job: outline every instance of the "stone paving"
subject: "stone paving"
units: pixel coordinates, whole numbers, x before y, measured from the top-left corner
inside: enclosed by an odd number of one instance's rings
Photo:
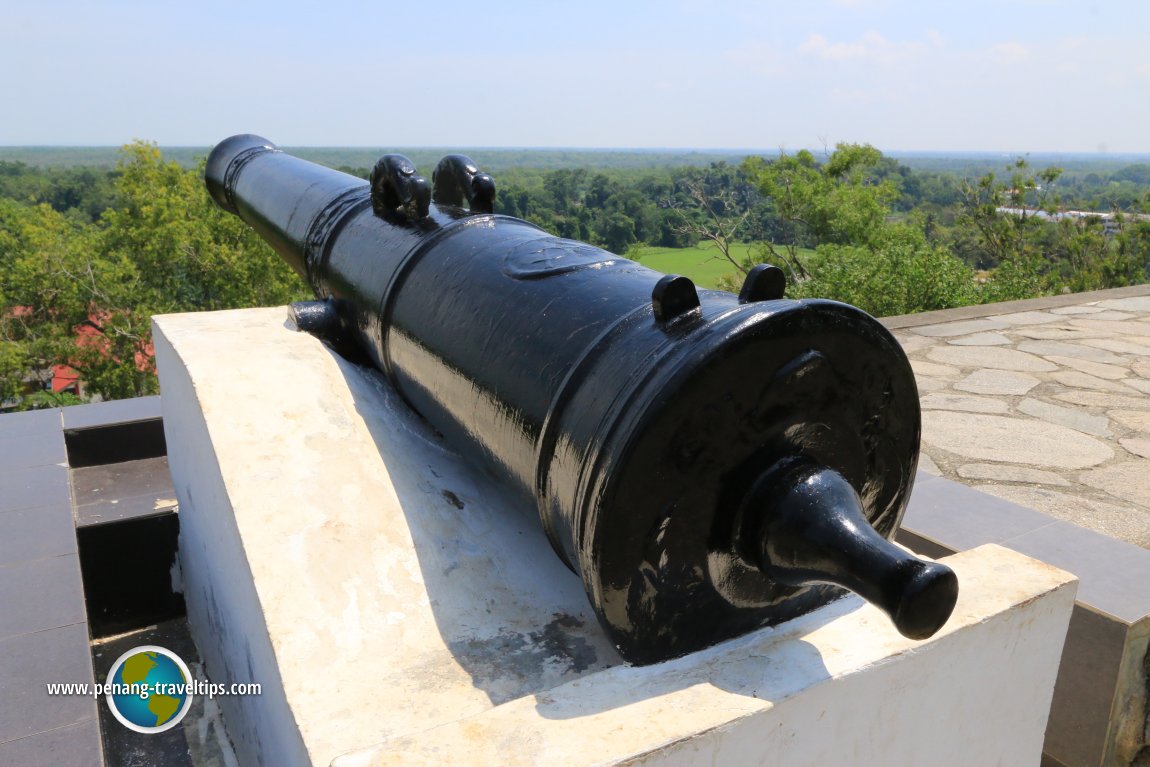
[[[1150,549],[1150,295],[1131,295],[1128,289],[1083,295],[1079,303],[1069,296],[1014,303],[981,308],[982,317],[967,309],[921,315],[921,325],[911,316],[886,320],[908,354],[919,385],[923,418],[921,469],[1137,545]]]

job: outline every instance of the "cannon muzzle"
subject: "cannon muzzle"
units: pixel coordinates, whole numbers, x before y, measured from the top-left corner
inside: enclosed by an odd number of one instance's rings
[[[263,138],[244,134],[218,144],[207,162],[206,181],[213,199],[251,225],[314,289],[317,300],[292,307],[296,325],[378,366],[402,397],[463,453],[494,471],[534,507],[555,551],[581,578],[599,618],[625,658],[638,664],[664,660],[811,610],[851,589],[885,610],[903,635],[929,637],[945,623],[957,599],[957,580],[945,565],[918,560],[890,542],[907,504],[918,458],[921,415],[914,377],[899,344],[876,320],[854,307],[826,300],[785,300],[782,272],[770,266],[755,267],[739,294],[699,289],[685,277],[662,274],[588,244],[555,237],[520,219],[494,214],[495,182],[461,154],[444,157],[429,184],[404,156],[386,155],[368,182],[294,158]]]

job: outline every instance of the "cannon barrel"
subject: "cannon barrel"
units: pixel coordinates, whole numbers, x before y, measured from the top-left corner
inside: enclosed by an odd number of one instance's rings
[[[297,324],[339,348],[367,355],[406,401],[461,451],[492,469],[533,505],[555,551],[582,579],[597,614],[623,656],[634,663],[658,662],[808,611],[852,589],[887,612],[903,635],[925,639],[946,623],[957,598],[957,580],[946,566],[917,559],[890,542],[906,507],[918,459],[920,418],[917,390],[908,361],[892,334],[860,309],[828,300],[784,300],[782,272],[764,265],[749,272],[740,294],[698,289],[685,277],[665,275],[587,244],[558,238],[519,218],[493,214],[494,182],[463,155],[444,157],[429,185],[402,155],[386,155],[375,167],[369,182],[292,157],[259,136],[239,135],[218,144],[206,164],[206,184],[216,202],[251,225],[314,289],[317,299],[291,308]]]

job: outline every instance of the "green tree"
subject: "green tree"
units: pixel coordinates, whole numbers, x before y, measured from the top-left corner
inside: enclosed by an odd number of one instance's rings
[[[1002,182],[992,172],[963,185],[963,213],[959,220],[971,233],[977,265],[991,270],[984,292],[984,300],[995,301],[1031,297],[1057,291],[1070,292],[1111,288],[1145,281],[1147,262],[1139,247],[1123,230],[1129,230],[1120,215],[1118,236],[1108,229],[1101,215],[1086,215],[1064,211],[1058,188],[1064,171],[1056,166],[1034,173],[1023,158],[1013,164],[1008,180]]]
[[[1115,238],[1115,248],[1109,263],[1104,266],[1108,279],[1116,284],[1132,285],[1145,283],[1150,277],[1150,220],[1139,218],[1130,218],[1118,213],[1119,230]]]
[[[31,206],[0,199],[0,305],[2,312],[0,360],[3,391],[10,394],[29,375],[43,378],[52,365],[65,364],[79,371],[90,393],[112,399],[153,393],[158,389],[151,357],[150,317],[154,314],[281,304],[307,295],[301,280],[242,222],[218,209],[205,193],[201,169],[187,171],[173,162],[165,162],[156,146],[140,142],[124,147],[116,181],[117,208],[107,210],[94,226],[64,216],[46,205]]]
[[[52,366],[64,362],[75,349],[74,328],[88,320],[87,306],[94,280],[103,278],[103,266],[85,258],[93,249],[94,229],[56,211],[46,204],[30,205],[0,199],[0,359],[0,391],[6,400],[17,399],[26,388],[46,385],[51,379]]]
[[[788,285],[788,296],[795,298],[828,298],[852,304],[875,316],[889,316],[949,308],[977,303],[979,298],[972,270],[942,246],[929,243],[920,228],[902,224],[883,227],[868,246],[833,244],[821,245],[809,262],[811,278]]]
[[[778,241],[764,240],[766,254],[770,260],[790,268],[793,278],[800,280],[810,276],[798,257],[801,250],[827,244],[860,246],[871,248],[881,239],[886,218],[891,212],[891,205],[898,196],[898,189],[892,177],[880,178],[878,171],[882,166],[883,154],[870,145],[839,143],[824,163],[819,163],[811,152],[804,150],[792,155],[782,154],[770,162],[761,157],[747,158],[742,169],[757,185],[762,196],[771,202],[779,223],[777,227]]]
[[[615,253],[625,253],[630,245],[637,241],[634,221],[623,212],[618,211],[606,213],[597,224],[597,230],[603,245],[609,250]]]
[[[1009,179],[1001,181],[994,172],[989,172],[973,181],[965,180],[961,188],[962,200],[961,223],[976,232],[979,251],[977,267],[989,269],[1011,261],[1017,269],[1039,268],[1042,254],[1041,243],[1043,224],[1057,210],[1058,198],[1052,190],[1062,171],[1058,168],[1049,168],[1036,175],[1032,173],[1026,160],[1021,158],[1012,165]]]
[[[770,202],[780,223],[775,230],[781,235],[778,242],[764,241],[764,259],[791,267],[792,278],[786,294],[796,298],[823,297],[850,303],[880,317],[977,303],[979,296],[972,271],[934,238],[938,221],[928,216],[920,223],[892,223],[893,207],[899,196],[898,184],[902,176],[880,152],[869,145],[839,144],[822,164],[806,150],[791,156],[783,154],[770,162],[757,157],[746,160],[744,171],[757,182],[761,195]],[[801,262],[798,253],[804,248],[814,248],[815,254]]]

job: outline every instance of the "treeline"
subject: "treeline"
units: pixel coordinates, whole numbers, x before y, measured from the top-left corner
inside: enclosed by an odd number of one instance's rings
[[[56,211],[77,220],[88,222],[96,221],[105,210],[114,207],[116,172],[88,167],[48,168],[38,168],[21,162],[0,160],[0,199],[7,199],[30,204],[46,204]]]
[[[1143,283],[1150,277],[1150,166],[1130,165],[1107,175],[1068,176],[1057,168],[1032,169],[1024,160],[975,178],[910,169],[868,146],[843,144],[821,157],[806,151],[772,158],[752,157],[736,166],[718,162],[707,168],[665,169],[657,173],[629,174],[575,170],[508,174],[497,202],[498,211],[526,218],[549,230],[641,259],[645,246],[686,247],[701,241],[712,245],[716,256],[731,261],[730,289],[754,261],[772,262],[789,272],[792,296],[819,296],[848,301],[879,316]],[[752,260],[734,258],[732,243],[754,243]],[[1070,216],[1066,211],[1095,211],[1104,215]]]
[[[281,146],[284,151],[300,158],[330,167],[368,167],[384,154],[397,152],[406,156],[420,169],[429,173],[439,160],[448,154],[461,153],[482,161],[484,170],[500,174],[509,169],[527,168],[549,170],[573,168],[654,169],[671,167],[706,166],[719,161],[739,163],[748,153],[735,150],[613,149],[573,149],[489,148],[469,149],[465,147],[436,148],[338,147],[299,147]],[[62,168],[85,167],[110,171],[117,166],[119,149],[115,147],[65,147],[0,147],[0,162],[20,163],[39,168]],[[195,168],[212,147],[170,146],[160,148],[166,160],[173,161],[188,169]]]
[[[705,240],[724,252],[721,240],[760,244],[764,261],[786,261],[782,254],[832,245],[876,247],[892,225],[903,225],[979,273],[975,287],[986,282],[1003,261],[1026,263],[1026,279],[1008,289],[1002,274],[996,287],[964,294],[963,301],[998,300],[1067,290],[1076,291],[1139,283],[1148,280],[1138,240],[1145,228],[1138,216],[1150,210],[1150,164],[1131,164],[1108,172],[1065,172],[1057,168],[1032,169],[1023,159],[995,172],[969,177],[949,172],[915,170],[868,146],[844,144],[820,157],[806,151],[769,158],[751,157],[736,165],[718,161],[707,167],[676,167],[647,170],[591,169],[513,169],[498,175],[497,212],[524,218],[560,235],[590,242],[622,255],[640,256],[644,247],[683,248]],[[1092,211],[1117,217],[1057,218],[1064,211]],[[1028,209],[1014,222],[998,208]],[[343,167],[345,171],[367,178],[369,169]],[[900,306],[906,312],[936,307]],[[813,276],[797,270],[793,276],[804,279]]]
[[[1150,165],[1131,164],[1106,171],[1032,169],[1024,162],[973,177],[943,171],[915,170],[865,145],[844,144],[819,155],[806,151],[691,167],[631,168],[510,168],[497,174],[497,212],[524,218],[550,231],[641,260],[649,248],[696,248],[701,242],[730,267],[723,286],[737,290],[740,276],[756,262],[770,262],[786,270],[790,297],[824,297],[847,301],[879,316],[1147,282],[1150,269]],[[153,144],[137,143],[124,147],[116,169],[38,168],[9,160],[0,164],[0,407],[33,407],[71,401],[44,388],[65,365],[86,381],[88,394],[115,399],[154,392],[149,316],[160,313],[278,304],[306,296],[306,287],[246,226],[211,203],[202,184],[202,170],[167,161]],[[1068,210],[1093,210],[1109,214],[1075,217],[1061,215]],[[368,169],[342,168],[366,178]]]

